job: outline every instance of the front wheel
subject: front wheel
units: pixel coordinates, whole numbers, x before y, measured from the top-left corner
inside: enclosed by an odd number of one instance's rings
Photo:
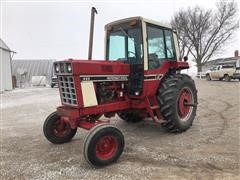
[[[124,147],[124,137],[119,129],[110,124],[99,124],[89,131],[89,132],[84,142],[84,151],[83,149],[84,156],[87,162],[91,165],[98,167],[105,166],[110,164],[114,162],[119,158],[123,151]]]
[[[77,128],[75,129],[71,129],[70,125],[61,119],[61,117],[57,115],[57,112],[54,112],[48,116],[45,121],[43,126],[43,130],[44,134],[47,139],[48,140],[54,144],[61,144],[67,142],[69,142],[74,136],[76,134]]]
[[[206,80],[209,81],[211,80],[211,78],[209,74],[206,75]]]
[[[159,103],[162,116],[166,119],[167,123],[163,125],[172,132],[182,132],[186,130],[191,126],[194,119],[196,115],[197,105],[197,92],[194,81],[188,75],[182,74],[172,74],[174,75],[169,75],[162,80],[160,88],[159,88],[157,97]]]

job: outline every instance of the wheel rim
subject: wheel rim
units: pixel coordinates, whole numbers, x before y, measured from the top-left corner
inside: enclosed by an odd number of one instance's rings
[[[96,146],[96,156],[101,159],[105,160],[110,158],[113,157],[117,150],[118,144],[116,138],[111,135],[106,135],[108,136],[105,136],[99,139]]]
[[[187,121],[189,118],[192,112],[193,108],[193,106],[188,106],[185,104],[192,104],[193,102],[193,95],[192,91],[188,88],[183,88],[180,92],[178,99],[178,115],[180,119],[180,120],[185,121]]]
[[[54,122],[53,128],[53,132],[56,137],[63,137],[69,134],[71,130],[71,129],[70,125],[60,118],[59,117],[55,123]]]

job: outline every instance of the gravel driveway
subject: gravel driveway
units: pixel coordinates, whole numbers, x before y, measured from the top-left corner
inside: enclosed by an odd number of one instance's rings
[[[60,103],[58,89],[43,88],[20,89],[9,92],[5,92],[2,96],[1,119],[0,124],[1,162],[0,179],[90,179],[94,180],[101,179],[171,179],[240,179],[240,169],[239,165],[240,155],[240,83],[236,82],[209,81],[195,79],[198,91],[199,104],[196,118],[191,128],[186,132],[179,134],[174,134],[168,133],[160,126],[149,121],[145,121],[134,124],[128,124],[116,117],[117,121],[113,121],[122,131],[125,137],[125,149],[118,162],[110,166],[98,169],[94,169],[87,164],[83,158],[82,149],[83,141],[88,131],[79,129],[76,135],[70,143],[59,145],[54,145],[48,142],[43,135],[42,130],[42,126],[45,119]]]

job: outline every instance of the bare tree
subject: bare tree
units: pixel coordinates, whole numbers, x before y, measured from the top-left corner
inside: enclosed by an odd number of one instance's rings
[[[221,1],[217,3],[217,11],[210,10],[206,10],[197,6],[193,8],[189,8],[186,10],[182,10],[175,14],[171,22],[172,26],[177,29],[180,42],[181,50],[181,57],[190,53],[193,56],[194,60],[197,64],[198,72],[202,72],[202,66],[215,54],[219,52],[224,45],[226,41],[230,39],[234,33],[239,27],[239,20],[237,16],[237,4],[233,1],[229,2]]]

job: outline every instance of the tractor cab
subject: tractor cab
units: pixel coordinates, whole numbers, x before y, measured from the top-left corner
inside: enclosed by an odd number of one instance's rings
[[[109,61],[120,61],[130,65],[130,69],[129,80],[131,85],[129,90],[130,95],[141,95],[143,88],[144,76],[144,72],[154,72],[158,70],[162,65],[166,61],[175,61],[180,59],[179,54],[179,48],[177,40],[177,36],[176,32],[172,30],[170,26],[140,17],[134,17],[120,20],[110,23],[105,26],[106,35],[105,50],[105,59]]]

